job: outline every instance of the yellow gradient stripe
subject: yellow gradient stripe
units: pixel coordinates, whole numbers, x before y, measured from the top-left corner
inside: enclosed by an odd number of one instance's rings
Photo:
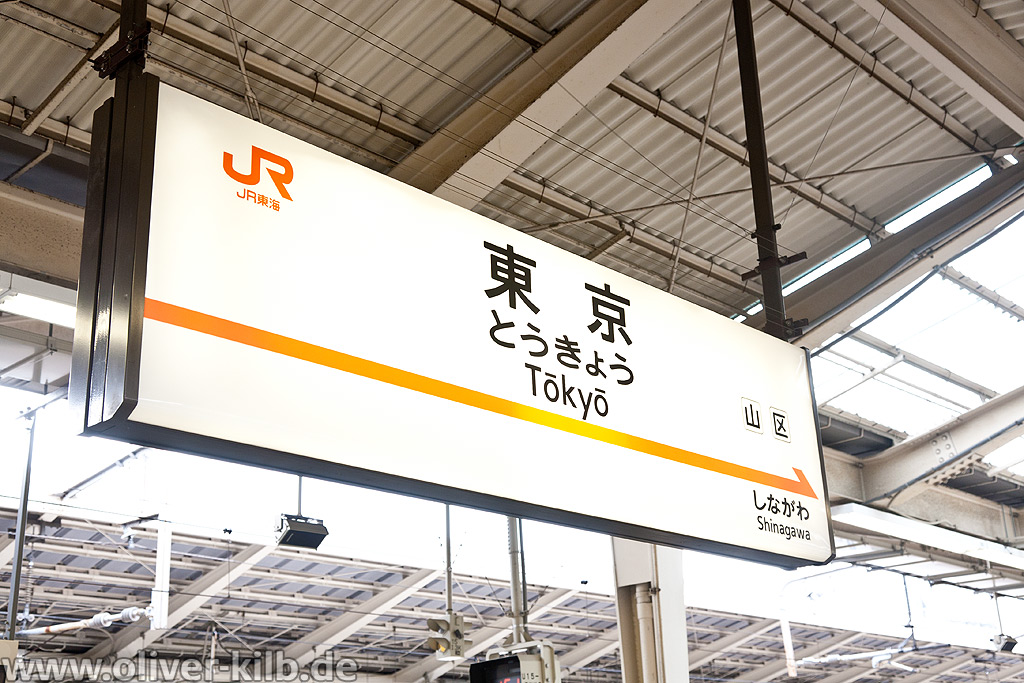
[[[470,406],[688,465],[716,473],[814,498],[816,494],[801,469],[793,468],[795,480],[717,459],[491,395],[256,328],[152,299],[146,298],[145,303],[145,318],[261,349]]]

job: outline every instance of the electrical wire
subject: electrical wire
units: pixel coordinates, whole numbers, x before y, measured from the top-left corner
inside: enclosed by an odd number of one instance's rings
[[[237,76],[237,70],[226,65],[210,60],[206,63],[200,61],[196,56],[205,57],[204,53],[192,46],[169,36],[163,36],[168,40],[168,44],[161,46],[179,57],[191,60],[228,77]],[[250,74],[250,80],[255,91],[264,90],[266,95],[275,92],[282,97],[294,97],[294,92]],[[339,112],[313,101],[305,106],[329,117],[337,117]],[[637,219],[631,219],[631,222],[640,225],[653,234],[665,235],[659,231]],[[492,193],[503,193],[510,198],[515,197],[500,187],[492,189]],[[202,81],[207,79],[197,74],[188,72],[187,76]],[[697,212],[711,222],[719,224],[714,217]],[[456,171],[452,178],[472,179]],[[245,96],[231,91],[231,96],[240,101]],[[399,159],[383,157],[393,164],[399,163]],[[434,176],[434,180],[443,181],[449,176]],[[561,218],[561,215],[550,213],[552,218]],[[736,269],[742,269],[742,265],[735,263]],[[325,131],[324,136],[335,137]],[[266,108],[266,97],[261,97]],[[161,59],[158,55],[155,59],[160,63]],[[225,87],[215,84],[210,84],[216,87]],[[338,143],[345,143],[340,138]],[[454,188],[458,192],[462,191],[458,188]],[[382,155],[378,151],[374,154]],[[431,162],[438,166],[437,162]]]
[[[864,58],[869,52],[865,49],[852,73],[850,80],[823,134],[807,167],[805,175],[810,175],[819,154],[850,92],[863,63]],[[883,6],[873,31],[867,42],[869,44],[873,42],[888,8]],[[779,222],[784,225],[786,220],[796,201],[795,194]]]
[[[648,190],[667,196],[678,196],[678,192],[672,192],[658,185],[646,181],[638,174],[634,174],[624,167],[592,151],[562,137],[557,131],[553,131],[530,120],[520,115],[519,120],[523,123],[548,136],[552,142],[559,144],[615,172],[619,177],[639,185]],[[476,96],[481,96],[479,92],[462,82],[446,76],[440,81],[465,93]],[[284,45],[290,52],[318,65],[322,71],[334,73],[343,81],[349,80],[341,74],[297,50]],[[412,112],[369,88],[358,84],[354,84],[355,89],[369,92],[382,101],[386,101],[400,111]],[[422,60],[406,59],[402,57],[401,61],[431,76],[436,77],[433,68],[427,69],[421,65]],[[246,22],[236,19],[237,24],[244,26],[250,30],[263,36],[268,40],[280,44],[276,39]],[[722,222],[735,226],[738,230],[737,234],[745,235],[745,228],[737,224],[726,217],[719,215],[719,224],[722,228]],[[189,7],[194,11],[211,20],[224,26],[224,22],[218,16],[206,13],[194,7]],[[452,134],[445,129],[441,129],[435,134],[441,134],[458,143],[465,143],[470,142]],[[352,34],[352,32],[337,22],[314,12],[308,8],[303,8],[319,17]],[[286,53],[265,42],[254,40],[258,45],[287,57]],[[481,150],[483,154],[504,163],[514,165],[507,160],[495,155],[488,150]],[[501,111],[497,104],[484,98],[482,102],[496,111]],[[439,126],[439,122],[431,122],[424,117],[414,114],[415,118]],[[207,0],[197,0],[203,4],[213,7],[212,3]],[[671,181],[671,176],[659,168]],[[714,212],[713,208],[706,207],[708,211]],[[368,41],[371,46],[381,47]],[[455,85],[449,82],[455,80]],[[365,40],[360,33],[359,37]],[[290,0],[295,4],[295,0]]]
[[[421,70],[424,70],[425,72],[429,72],[429,70],[425,69],[423,65],[426,63],[421,60],[418,60],[415,62],[403,59],[405,62]],[[358,38],[363,39],[365,40],[365,36],[368,32],[369,31],[364,30],[359,33],[359,34],[349,31],[354,36]],[[454,87],[451,82],[448,82],[452,79],[440,79],[445,82],[450,86]],[[738,242],[738,241],[731,243],[726,249],[734,247]],[[692,206],[694,202],[693,201],[689,201],[686,205],[688,208]],[[340,25],[336,22],[331,22],[343,29],[346,27]],[[625,174],[620,172],[619,174],[620,176],[625,178],[626,176]],[[201,0],[207,5],[212,6],[209,2],[205,2],[205,0]],[[742,235],[742,239],[746,239],[747,237],[745,233]],[[639,154],[639,151],[635,149],[636,148],[631,146],[631,148]],[[388,43],[390,45],[395,49],[400,49],[398,48],[392,44]],[[708,214],[704,214],[705,218],[711,220],[709,216],[706,215]],[[339,14],[341,13],[334,12],[337,16],[343,16]],[[464,85],[466,84],[460,82],[456,84],[459,85]],[[669,174],[665,173],[665,175],[671,179],[671,177]],[[733,224],[731,225],[736,225],[734,222],[730,221],[728,222]],[[590,111],[588,107],[583,107],[589,111]],[[319,3],[321,7],[325,6],[321,4],[323,3]],[[376,36],[377,35],[370,32],[369,33]],[[251,26],[247,23],[246,26],[250,26],[251,29]],[[294,0],[293,1],[293,5],[298,3],[294,3]],[[438,74],[434,73],[435,77]],[[608,160],[605,160],[606,163],[608,163]],[[313,12],[313,14],[318,14],[315,12]],[[663,173],[664,173],[663,169],[658,169],[663,171]],[[790,209],[791,207],[792,209],[792,203],[791,205]],[[721,222],[719,224],[721,227]],[[321,15],[316,15],[319,16],[323,16]],[[262,35],[266,35],[268,34],[264,34]],[[266,37],[270,38],[270,36]],[[472,92],[476,92],[478,91],[474,91]],[[622,139],[620,135],[620,139]],[[721,216],[721,214],[717,215]],[[641,156],[643,157],[642,153]],[[648,161],[650,162],[649,158]],[[209,16],[211,15],[206,15]],[[297,52],[299,51],[294,51]]]
[[[651,286],[663,287],[668,278],[652,270],[644,270],[643,266],[645,261],[653,267],[664,267],[665,263],[663,258],[652,256],[640,250],[642,248],[629,241],[624,240],[616,245],[619,252],[625,251],[633,256],[637,261],[631,262],[605,252],[605,257],[621,263],[623,267],[638,270],[646,275],[646,279]],[[744,296],[744,290],[727,288],[711,277],[701,278],[701,286],[709,289],[720,298],[709,297],[709,294],[677,282],[676,287],[680,287],[705,299],[710,299],[730,315],[737,315],[743,312],[734,302],[738,296]],[[565,233],[553,233],[544,237],[546,241],[560,246],[565,245],[572,247],[569,251],[581,251],[594,247],[591,242],[584,243]],[[508,217],[529,222],[526,218],[506,209],[484,201],[483,206]],[[704,271],[699,271],[689,266],[682,265],[686,272],[695,272],[706,275]],[[709,262],[709,271],[716,265],[723,267],[724,259],[721,263]],[[596,242],[600,237],[594,238],[592,232],[589,237]]]

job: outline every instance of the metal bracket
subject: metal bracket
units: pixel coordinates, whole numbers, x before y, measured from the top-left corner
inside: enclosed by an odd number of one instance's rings
[[[801,336],[803,333],[803,329],[809,324],[809,320],[806,318],[799,319],[787,318],[785,321],[785,338],[788,340]]]
[[[126,39],[120,39],[98,57],[93,63],[93,67],[98,71],[101,78],[109,78],[115,75],[125,63],[144,56],[148,48],[148,41],[151,30],[151,25],[147,22],[143,30],[136,35],[130,33]]]
[[[741,275],[741,280],[746,281],[756,276],[761,274],[764,268],[780,268],[806,259],[808,254],[804,251],[788,256],[783,256],[775,258],[764,259],[760,261],[758,266],[752,270],[746,272]]]

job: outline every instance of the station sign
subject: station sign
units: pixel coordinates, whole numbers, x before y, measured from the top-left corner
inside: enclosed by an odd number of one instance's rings
[[[835,553],[806,351],[178,90],[151,84],[146,106],[152,180],[135,222],[110,214],[116,206],[114,153],[102,170],[105,207],[87,227],[79,332],[73,387],[89,433],[560,523],[652,542],[707,550],[790,566],[828,561]]]

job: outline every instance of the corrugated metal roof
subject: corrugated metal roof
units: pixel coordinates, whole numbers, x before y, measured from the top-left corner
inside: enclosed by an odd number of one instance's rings
[[[237,0],[230,4],[243,50],[262,56],[356,100],[419,127],[428,137],[532,53],[532,48],[473,3],[430,0],[420,3],[296,0],[277,3]],[[962,152],[969,149],[772,2],[753,4],[769,159],[801,178]],[[560,187],[567,196],[611,210],[675,201],[687,196],[699,147],[698,139],[607,89],[590,102],[520,168],[522,174]],[[84,47],[113,24],[117,14],[95,2],[72,6],[49,0],[34,6],[62,18],[68,28],[48,27],[59,38],[45,38],[23,25],[48,21],[22,11],[21,22],[0,24],[0,51],[21,58],[4,60],[0,96],[35,108],[84,54]],[[700,121],[705,118],[730,7],[724,0],[705,0],[623,72],[625,78]],[[214,51],[162,33],[161,21],[155,22],[151,48],[155,70],[170,83],[236,111],[245,112],[244,85],[230,48],[230,34],[222,3],[211,0],[181,0],[154,11],[154,18],[188,22],[210,34]],[[272,126],[385,172],[412,151],[415,143],[337,111],[281,82],[250,72],[249,81]],[[1012,135],[1005,126],[861,9],[841,0],[807,0],[807,6],[969,127],[979,131],[979,146],[1003,143]],[[752,212],[748,195],[736,194],[698,202],[688,213],[682,203],[630,214],[626,224],[661,239],[670,251],[686,218],[682,248],[735,275],[751,269],[757,257],[751,240]],[[828,192],[838,206],[882,223],[973,169],[979,161],[966,160],[836,177],[801,189]],[[785,189],[773,192],[783,254],[807,250],[809,260],[786,271],[791,278],[863,237],[862,230]],[[734,44],[729,28],[711,123],[714,131],[742,144],[745,135]],[[668,259],[637,244],[619,243],[599,258],[656,286],[664,287],[673,267]],[[50,115],[88,132],[93,109],[110,94],[111,87],[90,74]],[[697,195],[748,187],[747,168],[715,149],[704,150]],[[562,3],[528,0],[501,5],[551,35],[587,8],[588,2]],[[716,282],[683,266],[683,290],[713,299],[723,313],[751,304],[757,294]],[[534,211],[522,197],[499,188],[488,200],[500,209],[495,217],[518,226],[571,218],[549,208]],[[564,228],[546,238],[584,254],[601,241],[603,231]],[[998,20],[1013,21],[1016,12],[1006,3],[989,3]]]
[[[1015,0],[980,0],[979,5],[989,15],[1005,30],[1019,42],[1024,42],[1024,6]]]

